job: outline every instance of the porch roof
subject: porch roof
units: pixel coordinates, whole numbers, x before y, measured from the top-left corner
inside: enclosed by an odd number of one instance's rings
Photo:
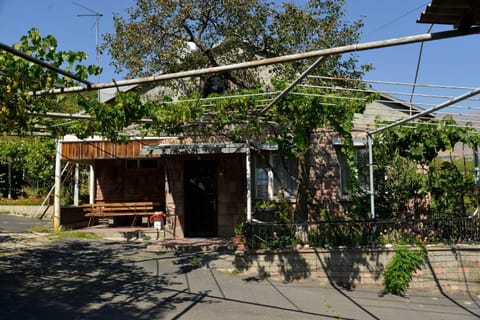
[[[140,150],[140,155],[144,156],[155,155],[155,156],[164,155],[201,154],[225,154],[242,153],[246,153],[248,149],[247,143],[225,143],[203,143],[181,144],[170,144],[150,145],[146,146]]]

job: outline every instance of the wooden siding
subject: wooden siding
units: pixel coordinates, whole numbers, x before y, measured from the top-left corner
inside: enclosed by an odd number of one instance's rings
[[[62,159],[67,160],[78,160],[101,159],[135,158],[140,157],[140,151],[145,145],[158,144],[163,140],[137,140],[127,143],[116,143],[105,141],[90,141],[68,142],[62,142]]]
[[[177,138],[173,137],[171,138],[148,139],[142,140],[133,140],[127,143],[115,143],[107,141],[68,141],[64,141],[62,144],[62,159],[74,161],[100,159],[118,159],[133,158],[148,157],[145,155],[141,155],[140,152],[144,147],[149,145],[172,144],[183,144],[188,145],[194,143],[210,143],[225,142],[224,139],[213,137],[205,139]]]

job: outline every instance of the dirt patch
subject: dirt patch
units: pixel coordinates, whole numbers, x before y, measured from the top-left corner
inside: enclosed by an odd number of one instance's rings
[[[2,256],[21,253],[26,250],[29,250],[44,246],[51,243],[48,233],[12,233],[0,232],[0,256]]]

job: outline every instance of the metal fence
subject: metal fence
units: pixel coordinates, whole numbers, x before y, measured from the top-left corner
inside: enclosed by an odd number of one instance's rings
[[[342,220],[315,222],[311,223],[278,223],[250,222],[245,225],[245,236],[248,247],[252,249],[266,249],[287,248],[299,245],[307,245],[311,247],[327,248],[343,246],[347,247],[360,246],[368,246],[375,247],[380,245],[395,244],[469,243],[480,242],[480,221],[478,217],[450,217],[438,219],[398,220],[389,220],[347,221]]]

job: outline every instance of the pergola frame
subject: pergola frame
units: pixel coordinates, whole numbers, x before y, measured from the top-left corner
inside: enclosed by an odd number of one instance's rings
[[[313,58],[318,58],[314,63],[263,109],[261,113],[265,113],[278,101],[283,97],[330,55],[340,54],[408,44],[452,38],[480,33],[480,27],[463,26],[462,29],[435,33],[429,33],[386,40],[377,41],[307,52],[228,65],[153,76],[149,77],[93,84],[78,77],[49,64],[17,51],[12,48],[0,43],[0,49],[4,50],[47,68],[53,71],[81,82],[87,85],[58,89],[52,89],[39,92],[30,92],[30,94],[37,95],[61,94],[103,89],[153,82],[171,80],[244,69]],[[374,192],[373,181],[373,159],[372,155],[373,135],[380,132],[429,114],[480,93],[480,87],[466,94],[457,97],[425,111],[377,129],[367,132],[368,137],[370,176],[371,210],[372,217],[375,218]],[[55,229],[59,229],[60,211],[60,182],[61,142],[58,138],[56,155],[55,174],[55,205],[54,225]],[[249,212],[251,207],[250,197],[247,206]],[[51,114],[52,117],[63,117],[57,114]],[[247,165],[250,161],[248,152],[247,153]],[[77,119],[85,117],[71,115]],[[251,211],[246,216],[251,217]]]

